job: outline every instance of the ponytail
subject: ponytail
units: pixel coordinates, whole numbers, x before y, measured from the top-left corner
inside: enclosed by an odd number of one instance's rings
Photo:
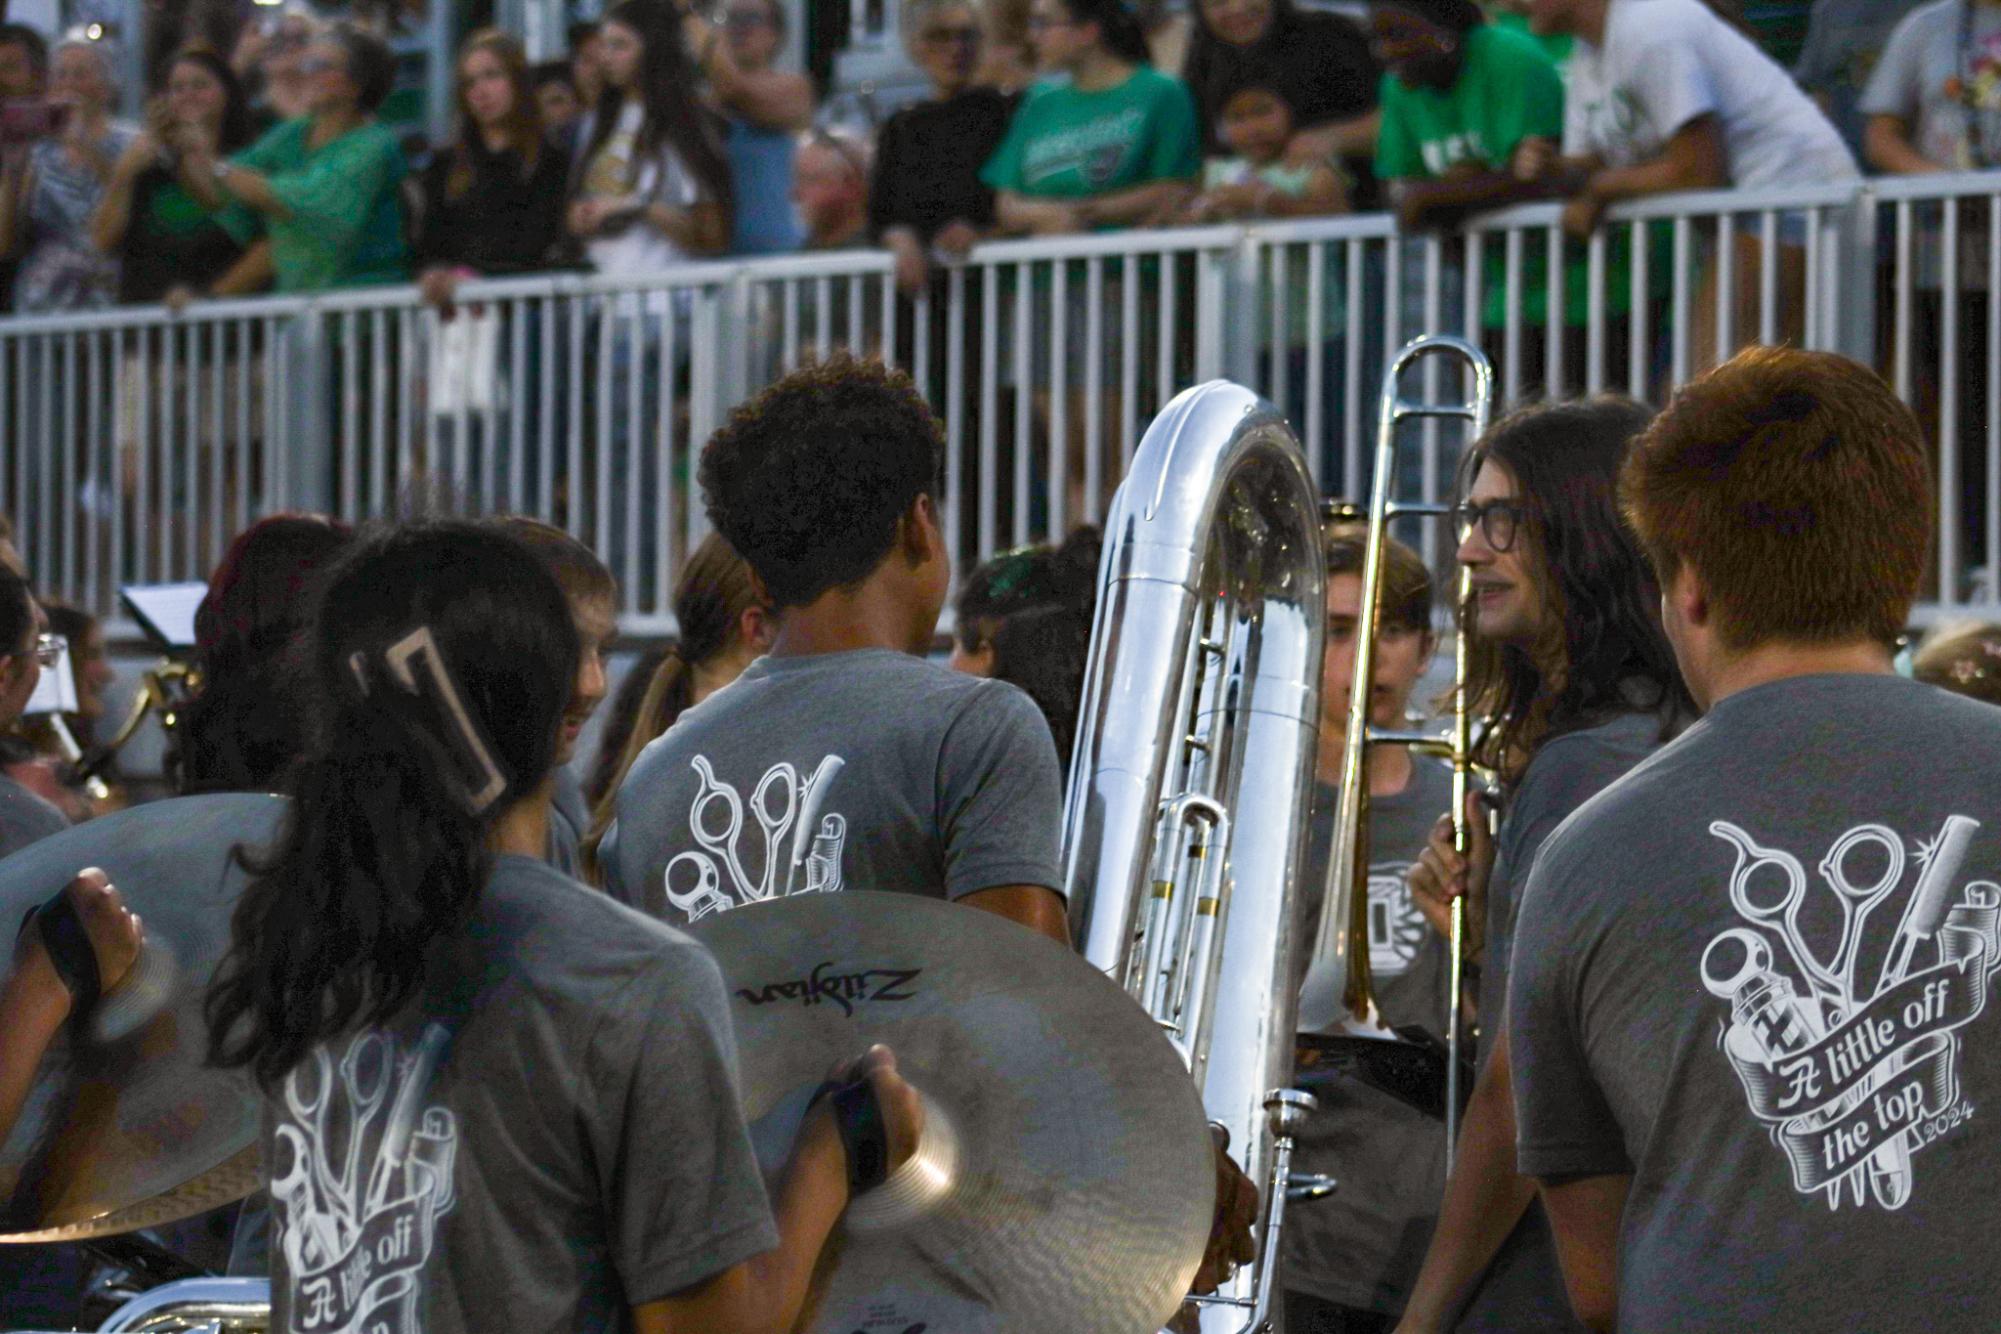
[[[397,529],[365,543],[332,572],[307,636],[309,698],[316,701],[307,752],[294,777],[292,815],[277,844],[263,854],[237,853],[251,878],[232,921],[232,944],[205,1003],[214,1059],[223,1066],[249,1066],[264,1086],[273,1086],[316,1045],[354,1028],[384,1022],[412,998],[438,940],[466,922],[492,869],[487,837],[500,813],[542,784],[555,764],[559,729],[580,650],[568,603],[552,578],[517,541],[468,523],[432,523]]]
[[[605,736],[603,753],[617,753],[616,763],[607,767],[600,758],[601,785],[594,794],[593,818],[582,848],[587,875],[597,879],[597,852],[615,817],[616,794],[640,753],[695,703],[696,668],[717,658],[734,644],[745,611],[763,605],[746,563],[719,534],[712,531],[691,555],[675,590],[674,608],[680,636],[654,672],[626,734]]]

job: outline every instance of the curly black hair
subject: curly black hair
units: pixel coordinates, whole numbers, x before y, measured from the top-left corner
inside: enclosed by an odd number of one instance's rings
[[[777,607],[806,605],[831,588],[853,585],[868,576],[894,547],[899,522],[919,496],[941,497],[944,451],[943,428],[908,376],[876,362],[838,357],[785,376],[735,412],[704,448],[697,475],[711,523],[752,567]]]

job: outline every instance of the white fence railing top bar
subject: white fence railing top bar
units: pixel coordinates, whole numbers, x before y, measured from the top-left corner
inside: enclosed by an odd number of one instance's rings
[[[1881,366],[1924,419],[1939,476],[1940,561],[1919,617],[2001,612],[2001,416],[1983,390],[2001,379],[2001,334],[1989,336],[1990,275],[2001,271],[2001,225],[1943,202],[2001,199],[2001,172],[1832,183],[1794,191],[1708,191],[1620,203],[1589,245],[1560,235],[1560,203],[1525,204],[1472,219],[1462,235],[1403,236],[1386,213],[985,242],[912,299],[895,292],[889,253],[865,250],[688,263],[634,280],[565,272],[466,282],[448,321],[403,286],[0,319],[0,498],[45,589],[114,617],[119,584],[204,577],[232,535],[261,513],[301,506],[362,520],[428,486],[475,510],[516,509],[562,524],[605,555],[624,585],[623,622],[633,633],[671,633],[673,576],[706,529],[694,476],[701,444],[730,407],[788,370],[840,348],[908,368],[946,424],[948,533],[964,563],[1100,514],[1152,412],[1187,383],[1222,372],[1257,387],[1293,418],[1325,490],[1352,494],[1363,485],[1378,376],[1396,341],[1434,330],[1484,341],[1508,397],[1618,389],[1654,399],[1753,337],[1800,339]],[[1427,500],[1449,487],[1460,441],[1434,424],[1412,431],[1409,476]],[[1970,324],[1939,305],[1946,292],[1987,298]],[[1411,527],[1444,560],[1437,523]]]

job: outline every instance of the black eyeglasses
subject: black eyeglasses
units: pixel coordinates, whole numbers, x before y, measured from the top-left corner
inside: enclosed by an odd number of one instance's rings
[[[1512,549],[1525,514],[1524,507],[1508,499],[1483,502],[1462,501],[1453,509],[1458,535],[1462,541],[1478,526],[1487,545],[1498,554]]]

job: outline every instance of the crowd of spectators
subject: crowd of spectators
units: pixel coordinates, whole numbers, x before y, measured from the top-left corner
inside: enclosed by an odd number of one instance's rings
[[[1615,200],[1679,188],[1824,182],[1870,168],[1898,172],[1990,166],[2001,151],[1993,46],[2001,37],[2001,6],[1990,0],[1817,0],[1795,79],[1785,77],[1717,0],[1372,0],[1366,24],[1286,0],[1193,0],[1188,14],[1112,0],[906,0],[901,29],[928,90],[866,133],[819,127],[814,83],[781,65],[788,11],[781,0],[733,0],[717,9],[634,0],[571,32],[569,58],[530,67],[514,37],[492,29],[471,34],[457,56],[456,133],[444,144],[403,138],[380,118],[396,64],[379,36],[290,7],[245,27],[229,53],[196,43],[163,57],[139,124],[125,122],[110,43],[76,34],[53,44],[20,25],[0,26],[0,225],[13,309],[24,313],[417,280],[442,305],[463,277],[565,268],[633,275],[687,257],[884,245],[907,292],[981,238],[1391,207],[1411,229],[1450,225],[1470,211],[1531,197],[1567,199],[1566,226],[1583,235]],[[1546,256],[1534,257],[1523,308],[1540,320]]]

